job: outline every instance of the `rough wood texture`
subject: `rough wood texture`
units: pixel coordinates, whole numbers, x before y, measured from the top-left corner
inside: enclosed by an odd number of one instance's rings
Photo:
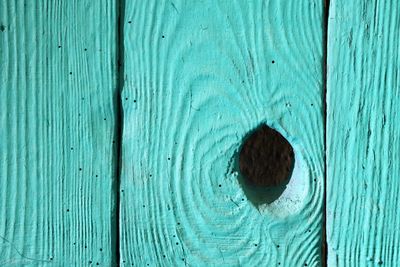
[[[85,266],[91,264],[110,265],[116,254],[115,236],[116,222],[112,216],[115,212],[115,195],[112,188],[116,165],[115,148],[113,141],[115,137],[115,44],[116,14],[114,1],[69,0],[65,1],[0,1],[0,217],[0,266]]]
[[[266,266],[319,266],[321,262],[321,237],[323,190],[323,90],[322,73],[323,1],[304,0],[292,1],[271,0],[231,1],[135,1],[126,1],[125,22],[125,87],[122,95],[124,115],[121,194],[121,265],[126,266]],[[237,152],[245,136],[263,122],[276,129],[292,144],[296,156],[293,176],[283,194],[275,202],[257,207],[248,201],[240,184],[237,169]]]
[[[398,266],[400,257],[399,251],[400,223],[399,211],[400,205],[400,191],[399,108],[400,101],[399,50],[400,5],[398,0],[378,1],[356,0],[357,1],[332,0],[329,18],[328,53],[327,138],[327,167],[328,171],[327,188],[327,220],[328,266]]]

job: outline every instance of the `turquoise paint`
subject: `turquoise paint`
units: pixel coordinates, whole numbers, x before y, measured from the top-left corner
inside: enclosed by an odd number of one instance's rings
[[[0,1],[0,59],[0,244],[0,266],[85,266],[98,263],[102,266],[110,266],[116,257],[115,230],[115,193],[112,188],[116,170],[115,121],[115,44],[116,13],[114,1]]]
[[[124,11],[124,89],[120,99],[123,103],[123,138],[122,143],[119,236],[117,230],[116,186],[117,182],[118,109],[115,97],[119,93],[116,63],[117,51],[117,4],[113,1],[19,1],[0,2],[0,135],[4,141],[0,144],[0,208],[0,244],[0,266],[81,266],[85,265],[116,266],[118,254],[116,250],[119,244],[120,266],[253,266],[257,265],[306,266],[321,266],[321,236],[323,192],[323,85],[322,72],[323,6],[322,1],[185,1],[126,1]],[[240,185],[240,175],[235,168],[235,155],[245,135],[261,123],[265,123],[281,132],[293,145],[296,155],[296,163],[292,179],[278,199],[265,205],[255,206],[249,201]]]
[[[399,95],[399,43],[400,3],[396,1],[368,1],[360,0],[354,1],[332,0],[329,17],[327,102],[328,106],[327,123],[327,226],[328,266],[398,266],[400,257],[399,242],[400,235],[398,230],[400,226],[398,211],[400,206],[399,191],[399,137],[400,133],[398,109]]]
[[[278,266],[321,266],[321,254],[323,187],[323,75],[322,60],[323,36],[323,1],[255,1],[126,1],[124,28],[125,80],[122,96],[124,117],[123,128],[120,231],[121,262],[122,266]],[[234,169],[233,159],[245,135],[262,122],[272,124],[288,137],[296,149],[296,156],[303,165],[297,165],[297,178],[292,179],[291,189],[300,197],[293,199],[293,194],[287,191],[276,201],[264,207],[256,207],[247,200],[238,180],[238,174]]]

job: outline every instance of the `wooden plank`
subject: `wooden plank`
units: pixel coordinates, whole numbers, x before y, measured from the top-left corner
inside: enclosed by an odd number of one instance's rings
[[[122,155],[121,202],[121,264],[125,266],[267,266],[317,266],[321,264],[321,237],[323,190],[323,74],[322,61],[323,39],[323,1],[300,0],[296,1],[210,1],[136,1],[126,1],[124,24],[125,50],[125,86],[122,94],[124,119]],[[239,182],[240,177],[235,166],[237,152],[245,135],[263,122],[279,130],[291,143],[295,150],[296,164],[293,176],[283,194],[274,202],[256,207],[248,200]]]
[[[21,1],[0,1],[0,4],[0,175],[0,266],[49,266],[76,266],[93,264],[110,265],[116,254],[115,235],[116,223],[113,217],[115,206],[115,193],[112,186],[116,171],[115,123],[116,49],[116,14],[114,1],[69,0],[65,1]]]
[[[328,52],[327,137],[327,220],[328,266],[398,266],[399,258],[400,219],[397,212],[400,206],[399,191],[400,187],[399,138],[400,133],[398,108],[400,103],[399,52],[400,3],[396,0],[382,1],[358,0],[354,1],[332,0],[329,18]]]

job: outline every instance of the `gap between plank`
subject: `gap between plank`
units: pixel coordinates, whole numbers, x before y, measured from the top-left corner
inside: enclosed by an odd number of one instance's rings
[[[323,118],[324,132],[323,136],[324,150],[324,173],[323,177],[324,181],[323,206],[323,215],[322,238],[322,266],[325,267],[327,266],[328,255],[327,234],[326,224],[327,222],[327,98],[327,74],[328,68],[327,64],[328,42],[328,24],[329,14],[330,0],[324,0],[324,14],[323,27],[324,31],[323,46],[323,104]]]
[[[120,263],[120,195],[121,173],[122,142],[123,126],[123,112],[121,95],[124,85],[124,24],[125,0],[116,0],[116,17],[117,21],[116,26],[116,72],[117,70],[116,79],[116,88],[114,97],[115,105],[115,113],[116,119],[115,119],[116,153],[115,173],[114,177],[113,188],[115,199],[115,206],[113,214],[113,224],[115,228],[112,234],[112,242],[115,246],[115,251],[113,254],[113,261],[118,267]]]

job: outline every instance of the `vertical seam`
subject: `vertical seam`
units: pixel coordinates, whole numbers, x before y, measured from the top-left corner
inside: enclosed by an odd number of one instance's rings
[[[328,67],[327,63],[328,51],[328,32],[329,22],[328,24],[329,16],[329,12],[330,0],[324,0],[324,14],[323,27],[324,31],[323,46],[323,122],[324,132],[323,136],[324,154],[324,182],[323,205],[323,215],[322,238],[322,266],[327,267],[328,255],[327,232],[327,75]]]
[[[125,0],[115,0],[116,2],[115,10],[116,14],[116,56],[116,87],[114,95],[115,115],[116,116],[115,123],[116,148],[115,179],[113,183],[114,190],[115,203],[113,215],[113,227],[114,225],[113,238],[114,249],[113,256],[113,263],[115,266],[119,266],[121,261],[120,248],[121,247],[120,240],[121,233],[120,232],[120,196],[121,174],[122,162],[121,164],[122,154],[123,121],[123,111],[121,94],[124,86],[124,18],[125,8]]]

